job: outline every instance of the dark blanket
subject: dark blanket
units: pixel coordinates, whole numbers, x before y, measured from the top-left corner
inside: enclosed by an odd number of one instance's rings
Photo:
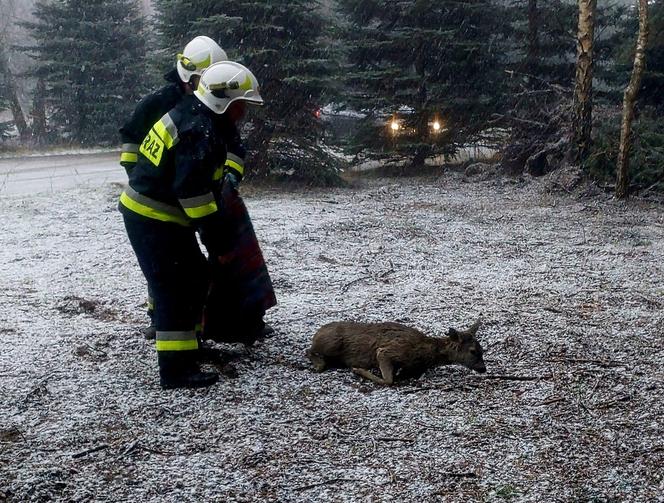
[[[247,209],[237,190],[229,183],[224,183],[219,202],[225,215],[228,219],[224,231],[229,233],[229,238],[233,244],[232,258],[223,266],[215,260],[211,261],[211,282],[203,319],[203,338],[223,342],[243,342],[250,344],[259,336],[264,326],[262,318],[265,312],[277,303],[271,279]]]

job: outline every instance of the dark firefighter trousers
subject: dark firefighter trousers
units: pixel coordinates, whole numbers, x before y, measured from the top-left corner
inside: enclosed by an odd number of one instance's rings
[[[199,247],[194,230],[174,223],[164,222],[123,213],[125,226],[129,239],[154,300],[154,320],[156,328],[156,346],[160,371],[164,375],[186,372],[195,366],[196,351],[198,347],[196,328],[200,323],[208,284],[207,262]]]

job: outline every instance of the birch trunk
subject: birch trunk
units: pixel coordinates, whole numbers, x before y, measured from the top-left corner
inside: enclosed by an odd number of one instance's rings
[[[630,143],[632,122],[634,117],[634,107],[640,86],[645,66],[645,54],[648,38],[648,0],[638,0],[639,8],[639,27],[633,68],[630,81],[624,93],[623,110],[621,129],[621,134],[617,164],[616,198],[621,199],[627,196],[629,183],[628,176]]]
[[[589,151],[592,125],[592,86],[594,33],[596,6],[597,0],[578,0],[579,12],[577,42],[577,56],[574,98],[573,137],[574,163],[581,164],[586,159]]]

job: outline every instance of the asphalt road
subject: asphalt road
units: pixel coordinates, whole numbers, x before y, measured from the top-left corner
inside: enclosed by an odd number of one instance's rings
[[[0,159],[0,197],[11,195],[27,195],[36,193],[53,192],[81,185],[98,186],[113,182],[126,182],[126,175],[124,170],[119,164],[119,152],[107,152],[92,154],[56,154],[45,156],[35,156]]]

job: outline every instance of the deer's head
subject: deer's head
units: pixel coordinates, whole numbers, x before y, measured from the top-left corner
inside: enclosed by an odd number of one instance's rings
[[[483,358],[483,350],[476,337],[477,330],[482,322],[478,319],[470,328],[464,331],[460,331],[453,328],[449,329],[447,334],[451,342],[449,350],[450,355],[455,362],[477,372],[482,373],[486,373],[486,367]]]

